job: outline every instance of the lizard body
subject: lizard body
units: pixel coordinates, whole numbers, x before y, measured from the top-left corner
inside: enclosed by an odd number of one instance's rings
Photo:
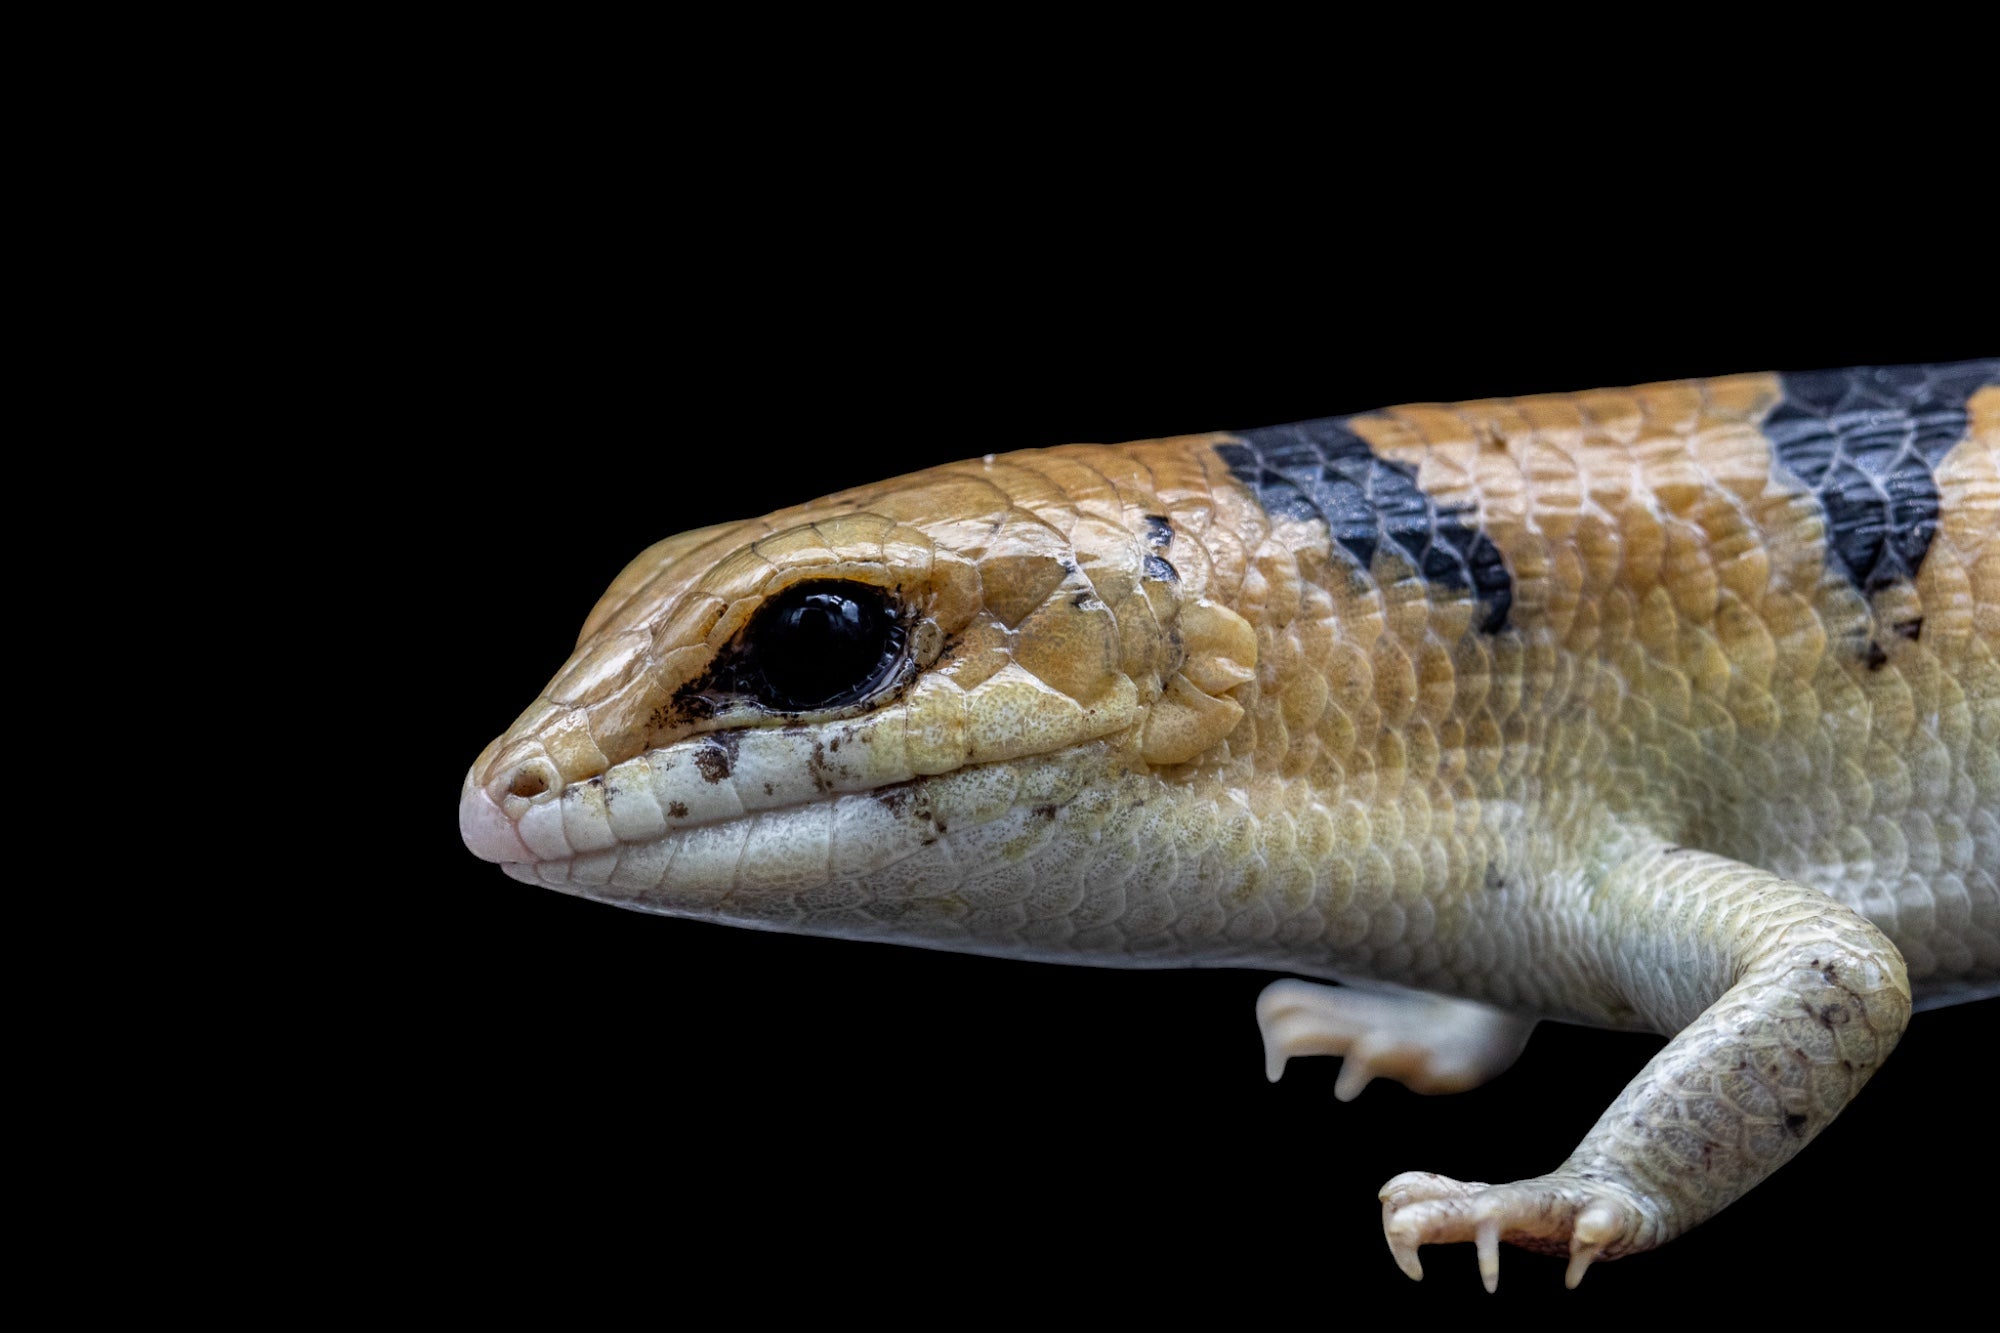
[[[591,613],[574,660],[468,775],[460,819],[469,844],[519,878],[631,906],[756,926],[1114,966],[1260,966],[1370,989],[1278,983],[1259,1007],[1273,1066],[1309,1050],[1345,1054],[1342,1096],[1378,1073],[1429,1091],[1469,1086],[1507,1067],[1537,1016],[1678,1034],[1562,1166],[1541,1179],[1492,1188],[1406,1174],[1384,1188],[1385,1225],[1407,1272],[1420,1242],[1476,1239],[1490,1284],[1497,1239],[1572,1254],[1572,1269],[1660,1243],[1738,1196],[1818,1133],[1880,1063],[1916,1007],[1993,994],[2000,972],[2000,362],[1728,380],[1385,412],[1294,427],[988,457],[665,541],[635,560]],[[849,609],[867,651],[792,652]],[[773,661],[829,661],[835,683]]]

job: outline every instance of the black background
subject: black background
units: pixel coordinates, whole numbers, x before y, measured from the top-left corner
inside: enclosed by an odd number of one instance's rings
[[[577,1306],[657,1287],[661,1309],[902,1315],[1171,1313],[1211,1307],[1325,1319],[1483,1303],[1469,1245],[1426,1251],[1427,1282],[1412,1287],[1386,1255],[1374,1191],[1406,1168],[1497,1182],[1553,1168],[1655,1048],[1657,1039],[1544,1026],[1515,1069],[1484,1090],[1427,1100],[1385,1083],[1338,1105],[1332,1060],[1299,1061],[1279,1086],[1266,1084],[1251,1005],[1268,977],[1241,972],[1101,972],[743,932],[625,912],[516,884],[460,846],[452,814],[465,766],[559,667],[596,595],[626,560],[656,538],[934,462],[1006,449],[1261,425],[1412,401],[1575,389],[1735,371],[1994,355],[1947,239],[1920,259],[1854,229],[1802,251],[1795,227],[1745,194],[1694,181],[1667,211],[1636,190],[1593,197],[1512,177],[1468,190],[1445,164],[1407,164],[1408,179],[1346,199],[1338,160],[1307,184],[1039,175],[1033,162],[944,174],[922,156],[862,168],[825,144],[731,168],[539,140],[524,121],[518,143],[422,158],[391,232],[398,287],[369,366],[387,412],[364,576],[375,597],[355,674],[394,737],[392,845],[339,868],[339,914],[368,939],[354,967],[354,1013],[326,1069],[366,1155],[397,1182],[378,1199],[384,1264],[488,1295],[534,1286],[573,1293]],[[1560,1261],[1505,1251],[1501,1301],[1633,1310],[1702,1291],[1831,1292],[1861,1262],[1938,1292],[1985,1290],[1986,1199],[2000,1176],[1984,1075],[1996,1005],[1921,1015],[1885,1073],[1803,1157],[1734,1208],[1658,1253],[1601,1267],[1565,1296]]]

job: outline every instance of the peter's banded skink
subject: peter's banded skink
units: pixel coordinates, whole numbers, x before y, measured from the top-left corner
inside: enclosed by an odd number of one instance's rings
[[[1432,1093],[1472,1087],[1510,1065],[1539,1017],[1676,1034],[1561,1165],[1543,1177],[1492,1187],[1408,1172],[1381,1191],[1391,1251],[1413,1277],[1420,1244],[1473,1239],[1490,1288],[1500,1241],[1569,1255],[1572,1286],[1591,1262],[1655,1247],[1738,1198],[1818,1133],[1887,1057],[1913,1009],[2000,994],[2000,359],[1946,365],[1767,375],[1391,411],[1230,433],[990,456],[661,541],[620,575],[587,620],[575,657],[466,777],[459,818],[466,843],[519,879],[635,908],[777,929],[1108,966],[1256,966],[1320,979],[1274,982],[1258,1004],[1272,1076],[1296,1053],[1343,1055],[1342,1098],[1380,1076]]]

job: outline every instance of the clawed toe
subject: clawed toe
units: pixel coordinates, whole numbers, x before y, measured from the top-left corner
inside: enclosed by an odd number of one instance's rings
[[[1645,1247],[1637,1242],[1642,1219],[1636,1208],[1584,1182],[1546,1178],[1498,1186],[1461,1182],[1433,1174],[1412,1172],[1392,1178],[1381,1190],[1385,1237],[1399,1269],[1415,1280],[1424,1276],[1417,1250],[1423,1245],[1469,1241],[1475,1243],[1481,1280],[1489,1292],[1498,1289],[1500,1242],[1546,1253],[1568,1253],[1567,1287],[1575,1288],[1592,1262]]]
[[[1474,1087],[1507,1068],[1520,1053],[1534,1022],[1472,1002],[1415,993],[1352,990],[1296,980],[1273,982],[1258,999],[1257,1016],[1265,1047],[1267,1077],[1276,1082],[1292,1057],[1324,1054],[1344,1059],[1334,1090],[1337,1100],[1350,1101],[1375,1079],[1388,1078],[1420,1093],[1448,1093]]]

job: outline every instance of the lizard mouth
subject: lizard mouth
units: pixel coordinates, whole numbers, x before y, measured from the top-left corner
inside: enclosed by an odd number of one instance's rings
[[[591,865],[620,849],[651,844],[709,828],[887,786],[913,775],[865,755],[838,758],[841,738],[800,726],[712,732],[642,753],[581,780],[567,781],[547,755],[537,752],[498,766],[477,760],[462,785],[459,811],[461,836],[475,856],[503,864],[547,867]]]
[[[504,872],[518,881],[641,910],[742,921],[799,916],[863,902],[858,884],[937,843],[937,839],[870,795],[839,795],[666,831],[655,836],[569,855],[503,863]]]
[[[902,810],[910,801],[901,787],[865,792],[834,791],[825,771],[814,766],[812,742],[773,733],[749,743],[708,737],[648,752],[580,782],[564,784],[549,765],[523,779],[532,763],[484,784],[475,765],[460,791],[460,831],[468,848],[518,880],[595,897],[617,898],[665,893],[706,898],[740,889],[774,890],[820,882],[912,851]]]
[[[1183,966],[1190,956],[1250,965],[1267,956],[1277,917],[1257,893],[1231,899],[1242,939],[1220,937],[1233,917],[1202,878],[1209,852],[1242,837],[1241,806],[1190,794],[1134,767],[1116,738],[839,791],[858,776],[799,760],[832,736],[823,730],[806,733],[787,749],[781,732],[745,731],[733,756],[711,736],[649,752],[587,780],[526,795],[498,785],[514,774],[469,777],[460,804],[467,844],[518,881],[638,911],[766,930],[1117,967]]]
[[[993,894],[1020,896],[1035,876],[1030,863],[1062,839],[1066,805],[1107,762],[1101,746],[1025,761],[999,761],[852,790],[866,774],[826,762],[827,737],[799,731],[743,731],[731,746],[711,735],[642,754],[580,783],[522,782],[516,770],[481,783],[475,767],[462,787],[459,826],[469,848],[519,881],[638,910],[818,934],[900,937],[915,916],[929,919],[928,934],[982,899],[974,880]]]

